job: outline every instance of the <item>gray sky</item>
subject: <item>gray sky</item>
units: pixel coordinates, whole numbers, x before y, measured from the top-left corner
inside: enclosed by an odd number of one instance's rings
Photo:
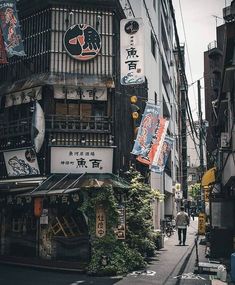
[[[189,85],[194,82],[203,77],[204,62],[203,54],[207,49],[208,44],[216,39],[216,26],[223,24],[222,10],[225,6],[229,6],[232,0],[172,0],[175,9],[175,13],[179,38],[181,43],[187,44],[188,54],[186,49],[186,72]],[[196,82],[193,86],[189,87],[189,101],[192,102],[191,107],[194,119],[197,119],[197,85]],[[180,9],[180,5],[183,18],[185,33],[184,33]],[[204,87],[204,82],[202,78],[201,82],[201,86]],[[203,115],[205,114],[203,105],[202,107]],[[204,91],[202,88],[202,96],[204,95]],[[190,65],[191,67],[191,73],[190,70]]]

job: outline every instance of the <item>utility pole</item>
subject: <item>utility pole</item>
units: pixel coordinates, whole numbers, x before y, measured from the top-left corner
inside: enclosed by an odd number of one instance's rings
[[[201,102],[201,91],[200,80],[197,81],[198,95],[198,100],[199,122],[198,126],[199,132],[199,144],[200,162],[200,179],[201,181],[203,174],[204,170],[204,166],[203,149],[203,123],[202,119]],[[203,213],[205,209],[204,200],[204,192],[202,188],[201,189],[201,201],[202,209]]]

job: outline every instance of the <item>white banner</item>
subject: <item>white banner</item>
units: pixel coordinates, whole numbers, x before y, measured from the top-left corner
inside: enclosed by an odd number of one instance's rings
[[[40,174],[37,158],[36,153],[33,149],[19,149],[21,150],[17,150],[4,152],[4,157],[8,176],[25,176],[36,175]]]
[[[112,173],[113,161],[113,148],[87,148],[65,147],[51,147],[51,173]]]
[[[107,88],[105,87],[92,87],[87,86],[85,87],[69,86],[63,87],[65,86],[55,86],[54,89],[54,98],[58,99],[62,99],[79,100],[92,100],[103,101],[107,101]]]
[[[144,67],[144,42],[143,38],[144,32],[144,26],[143,19],[139,18],[134,19],[125,19],[121,20],[120,25],[120,33],[121,37],[120,42],[121,71],[121,76],[120,80],[122,85],[141,84],[145,82]]]

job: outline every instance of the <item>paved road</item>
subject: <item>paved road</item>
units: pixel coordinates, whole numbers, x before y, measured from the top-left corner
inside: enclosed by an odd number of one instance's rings
[[[195,264],[196,254],[194,245],[195,235],[197,231],[197,220],[191,222],[187,237],[187,246],[178,246],[177,235],[176,233],[169,238],[165,239],[165,246],[150,262],[146,272],[141,271],[133,272],[124,277],[120,276],[114,277],[90,277],[83,274],[67,272],[62,272],[28,268],[0,264],[0,285],[75,285],[82,284],[87,285],[91,284],[100,285],[110,285],[114,284],[119,285],[186,285],[190,284],[203,285],[212,284],[208,275],[198,275],[193,273]]]

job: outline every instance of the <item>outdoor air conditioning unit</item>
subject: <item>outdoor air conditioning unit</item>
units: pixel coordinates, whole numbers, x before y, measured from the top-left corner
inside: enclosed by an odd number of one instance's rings
[[[229,133],[226,132],[222,132],[221,135],[221,145],[220,143],[221,148],[225,148],[229,147]]]

